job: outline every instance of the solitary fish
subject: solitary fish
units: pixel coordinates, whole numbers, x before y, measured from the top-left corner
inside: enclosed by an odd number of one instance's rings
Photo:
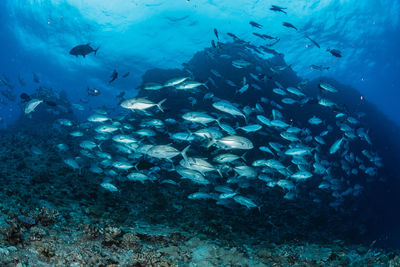
[[[110,84],[118,78],[118,72],[114,69],[112,74],[110,76],[111,80],[109,81],[109,85]]]
[[[24,111],[26,115],[27,114],[28,114],[34,111],[37,106],[43,102],[43,100],[35,99],[33,99],[29,101],[26,106]]]
[[[328,67],[320,65],[315,65],[313,64],[309,67],[312,69],[321,71],[325,70],[329,70],[330,67]]]
[[[341,51],[336,49],[327,49],[328,53],[329,52],[334,56],[340,58],[342,57]]]
[[[260,24],[256,22],[252,21],[249,22],[251,26],[258,28],[260,28],[260,30],[263,26]]]
[[[84,57],[89,54],[93,52],[94,52],[95,56],[97,52],[99,48],[99,46],[97,49],[93,49],[90,45],[90,43],[87,43],[89,44],[75,46],[75,47],[71,49],[69,53],[77,57],[80,55]]]
[[[320,48],[320,46],[316,41],[312,39],[308,36],[306,35],[305,37],[309,40],[316,46],[319,48]]]
[[[145,98],[134,98],[125,100],[121,103],[121,107],[132,110],[144,110],[152,107],[155,106],[162,112],[163,112],[161,105],[163,103],[167,100],[165,99],[162,100],[158,103],[154,103],[151,101]]]
[[[218,32],[216,28],[214,28],[214,33],[218,40],[219,40],[219,37]]]
[[[284,9],[288,9],[286,8],[274,5],[272,5],[270,9],[272,11],[281,12],[285,14],[287,14],[286,10],[285,12]]]
[[[295,29],[297,32],[297,28],[293,25],[292,24],[287,22],[283,22],[282,25],[286,27]]]

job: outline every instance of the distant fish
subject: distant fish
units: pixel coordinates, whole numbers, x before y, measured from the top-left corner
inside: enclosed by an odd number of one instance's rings
[[[260,30],[263,26],[260,24],[256,22],[252,21],[249,22],[251,26],[258,28],[260,28]]]
[[[117,95],[117,98],[124,99],[125,93],[123,90],[122,92]]]
[[[33,73],[33,81],[36,83],[40,83],[40,82],[39,78],[36,73]]]
[[[315,65],[313,64],[309,67],[312,69],[321,71],[325,70],[329,70],[330,67],[319,65]]]
[[[285,14],[287,14],[287,12],[285,11],[283,10],[288,8],[285,8],[274,5],[272,5],[270,9],[272,11],[281,12]]]
[[[113,72],[110,77],[112,79],[109,81],[109,85],[110,84],[118,78],[118,73],[114,68]]]
[[[129,76],[130,74],[130,72],[125,73],[122,77],[123,78],[125,78]]]
[[[31,98],[28,94],[24,93],[21,93],[20,98],[21,98],[23,102],[27,102],[32,99]]]
[[[239,39],[235,34],[229,32],[226,34],[236,40],[240,40]]]
[[[219,37],[218,32],[216,28],[214,28],[214,33],[218,40],[219,40]]]
[[[277,37],[273,37],[266,34],[261,34],[254,32],[253,35],[254,35],[261,38],[265,40],[268,39],[272,40],[276,40],[278,39]]]
[[[336,49],[329,49],[328,47],[327,51],[329,52],[334,56],[340,58],[342,57],[341,51]]]
[[[25,108],[24,111],[25,114],[28,114],[34,111],[39,104],[43,102],[43,100],[35,99],[30,100],[28,103],[27,103]]]
[[[97,49],[93,49],[90,45],[90,43],[82,45],[80,45],[76,46],[70,50],[70,54],[75,56],[77,57],[80,55],[84,57],[89,54],[93,52],[94,52],[95,56],[97,52],[99,48],[99,46]]]
[[[48,100],[44,100],[44,104],[45,103],[50,106],[54,107],[57,106],[57,103],[53,101]]]
[[[316,46],[319,48],[320,48],[320,46],[316,41],[312,39],[308,36],[306,35],[305,37],[309,40]]]
[[[18,80],[21,86],[26,86],[26,84],[23,78],[19,75],[18,78]]]
[[[283,22],[282,25],[286,27],[295,29],[297,32],[297,28],[293,25],[292,24],[287,22]]]

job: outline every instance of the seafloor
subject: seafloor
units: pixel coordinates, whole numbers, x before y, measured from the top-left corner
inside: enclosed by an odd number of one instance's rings
[[[295,233],[296,229],[284,226],[285,222],[281,222],[282,226],[266,228],[251,225],[248,220],[256,211],[242,211],[229,213],[229,209],[217,206],[212,202],[205,204],[179,196],[175,187],[136,184],[126,193],[114,193],[99,189],[99,182],[93,174],[72,172],[59,158],[58,152],[51,148],[57,140],[56,132],[52,137],[51,131],[26,132],[22,131],[8,131],[2,133],[0,152],[2,156],[0,163],[0,266],[400,266],[400,254],[396,251],[388,251],[365,245],[355,245],[343,240],[328,240],[332,237],[322,237],[321,229],[301,235]],[[29,148],[40,139],[42,148],[48,148],[48,152],[41,155],[34,155]],[[311,213],[310,218],[302,217],[302,221],[312,220]],[[253,216],[258,220],[266,217]],[[282,213],[282,220],[288,219]]]

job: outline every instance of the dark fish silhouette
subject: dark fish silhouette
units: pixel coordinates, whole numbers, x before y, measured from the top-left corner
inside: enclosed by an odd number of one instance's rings
[[[123,98],[125,94],[125,91],[123,91],[119,93],[116,97],[119,98]]]
[[[312,70],[313,69],[321,71],[325,70],[329,70],[330,67],[326,67],[321,65],[314,65],[314,64],[310,66]]]
[[[272,11],[281,12],[285,14],[287,14],[287,12],[283,10],[288,8],[281,7],[274,5],[272,5],[270,9]]]
[[[118,73],[114,68],[114,70],[111,76],[110,75],[111,79],[109,82],[109,84],[110,84],[118,78]]]
[[[219,40],[218,32],[216,28],[214,28],[214,33],[218,40]]]
[[[122,77],[123,78],[125,78],[129,76],[130,74],[130,72],[125,73]]]
[[[33,81],[36,83],[40,83],[40,82],[39,78],[36,73],[33,73]]]
[[[44,100],[44,104],[45,103],[50,106],[54,107],[58,105],[54,102],[49,100]]]
[[[26,84],[24,80],[21,76],[18,76],[18,80],[21,86],[26,86]]]
[[[269,39],[271,40],[276,39],[274,40],[278,39],[277,37],[273,37],[266,34],[261,34],[254,32],[253,35],[254,35],[261,38],[265,40],[265,39]]]
[[[249,22],[251,26],[258,28],[260,28],[260,30],[263,26],[260,24],[256,22],[252,21]]]
[[[29,102],[27,101],[31,100],[31,98],[28,94],[24,93],[21,93],[20,97],[22,100],[22,102]]]
[[[282,25],[286,27],[295,29],[297,32],[297,28],[293,25],[292,24],[287,22],[283,22]]]
[[[319,48],[320,48],[320,46],[316,41],[312,39],[308,36],[306,35],[305,37],[309,40],[316,46]]]
[[[70,54],[75,56],[77,57],[80,55],[84,57],[89,54],[93,52],[94,52],[95,56],[97,52],[99,48],[99,46],[97,49],[93,49],[90,45],[90,43],[82,45],[80,45],[76,46],[70,50]]]
[[[216,45],[213,39],[211,42],[213,48],[216,48]]]
[[[235,34],[227,32],[229,33],[226,34],[234,39],[234,41],[240,40]]]
[[[327,51],[329,52],[334,56],[340,58],[342,57],[341,51],[340,51],[336,49],[329,49],[328,47]]]

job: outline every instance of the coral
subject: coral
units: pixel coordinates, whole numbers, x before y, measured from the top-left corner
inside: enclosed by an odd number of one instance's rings
[[[81,227],[86,238],[90,240],[95,240],[100,234],[100,229],[97,225],[91,224],[83,224]]]
[[[21,229],[18,225],[14,223],[10,223],[10,224],[2,226],[0,229],[0,233],[2,234],[4,240],[11,245],[17,245],[21,243],[22,243],[22,233]]]
[[[100,232],[103,234],[104,241],[103,239],[103,245],[110,246],[113,244],[118,244],[119,242],[118,238],[121,234],[121,229],[117,227],[113,227],[109,226],[105,228]]]
[[[55,251],[54,253],[53,247],[52,249],[49,245],[46,245],[39,247],[38,252],[42,255],[47,258],[50,258],[55,256]]]
[[[153,251],[149,251],[151,252],[144,252],[132,255],[132,259],[136,262],[133,266],[144,267],[148,267],[146,266],[153,267],[166,267],[177,266],[177,264],[163,257],[161,253]]]
[[[44,228],[36,226],[35,226],[31,228],[29,234],[29,239],[32,241],[39,241],[43,239],[47,234],[46,230]]]
[[[139,242],[140,240],[140,238],[134,233],[127,233],[122,236],[122,246],[127,249],[134,248],[140,246]]]
[[[55,223],[55,222],[59,216],[59,212],[56,210],[43,207],[44,208],[39,209],[39,211],[36,217],[36,218],[38,222],[39,223],[44,226],[48,226]]]

